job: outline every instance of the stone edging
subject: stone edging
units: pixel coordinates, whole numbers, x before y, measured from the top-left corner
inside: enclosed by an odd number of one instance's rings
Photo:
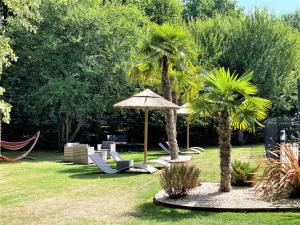
[[[243,208],[225,208],[205,207],[191,207],[182,205],[167,203],[157,200],[154,196],[153,201],[153,203],[158,206],[168,207],[169,208],[182,209],[194,211],[216,212],[241,212],[239,213],[248,212],[300,212],[300,208],[290,208],[284,207],[286,208],[251,208],[247,209]]]

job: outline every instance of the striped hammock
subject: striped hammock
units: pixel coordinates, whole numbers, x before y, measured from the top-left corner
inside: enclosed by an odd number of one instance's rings
[[[28,154],[32,151],[36,144],[38,140],[40,135],[40,131],[38,131],[35,135],[28,139],[23,141],[17,142],[11,142],[0,140],[0,146],[8,150],[12,151],[16,151],[21,149],[28,145],[29,143],[33,141],[32,145],[31,146],[28,150],[19,156],[14,158],[7,157],[5,156],[0,152],[0,160],[8,161],[10,162],[14,162],[24,158],[28,156]]]

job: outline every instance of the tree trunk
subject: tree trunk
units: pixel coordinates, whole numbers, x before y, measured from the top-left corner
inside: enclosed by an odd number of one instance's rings
[[[82,126],[84,122],[86,117],[85,116],[81,116],[79,119],[79,120],[75,129],[72,134],[72,136],[71,134],[69,139],[71,143],[72,142],[73,142],[77,134]]]
[[[172,98],[172,102],[175,104],[177,104],[177,95],[175,91],[172,91],[171,94]],[[177,124],[177,109],[175,109],[173,110],[174,114],[175,122],[175,127]]]
[[[70,129],[71,129],[69,125],[70,125],[69,120],[69,116],[67,113],[65,120],[65,142],[68,143],[69,141],[69,133]]]
[[[171,109],[167,109],[166,112],[166,130],[168,138],[169,146],[171,154],[171,159],[173,160],[178,158],[177,138],[176,123],[175,115],[173,110]],[[162,84],[163,88],[164,98],[172,102],[172,94],[170,81],[170,77],[168,72],[169,66],[168,57],[164,55],[163,59],[162,78]]]
[[[2,113],[0,110],[0,157],[2,154]]]
[[[63,136],[62,131],[62,127],[61,123],[62,124],[59,114],[57,116],[57,126],[58,130],[57,128],[58,132],[57,141],[59,150],[62,150],[63,148],[63,142],[62,138]]]
[[[224,111],[219,115],[219,124],[218,131],[219,135],[220,157],[220,168],[221,172],[220,175],[220,191],[225,192],[230,192],[231,190],[231,147],[232,149],[231,142],[231,120],[229,115],[228,112]]]

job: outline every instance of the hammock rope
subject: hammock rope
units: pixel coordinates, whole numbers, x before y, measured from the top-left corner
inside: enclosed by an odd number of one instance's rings
[[[35,135],[27,140],[18,142],[12,142],[2,141],[0,138],[0,149],[2,147],[9,150],[14,151],[18,150],[26,146],[32,141],[34,140],[34,141],[30,148],[25,152],[19,156],[14,158],[7,157],[2,154],[0,150],[0,161],[3,160],[11,162],[14,162],[24,158],[32,151],[36,144],[38,140],[40,135],[40,131],[38,131]]]

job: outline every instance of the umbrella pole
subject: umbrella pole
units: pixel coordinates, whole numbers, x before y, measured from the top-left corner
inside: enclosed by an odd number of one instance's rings
[[[189,123],[187,120],[187,150],[189,147]]]
[[[144,130],[144,164],[147,164],[147,155],[148,139],[148,109],[145,110],[145,115]]]

